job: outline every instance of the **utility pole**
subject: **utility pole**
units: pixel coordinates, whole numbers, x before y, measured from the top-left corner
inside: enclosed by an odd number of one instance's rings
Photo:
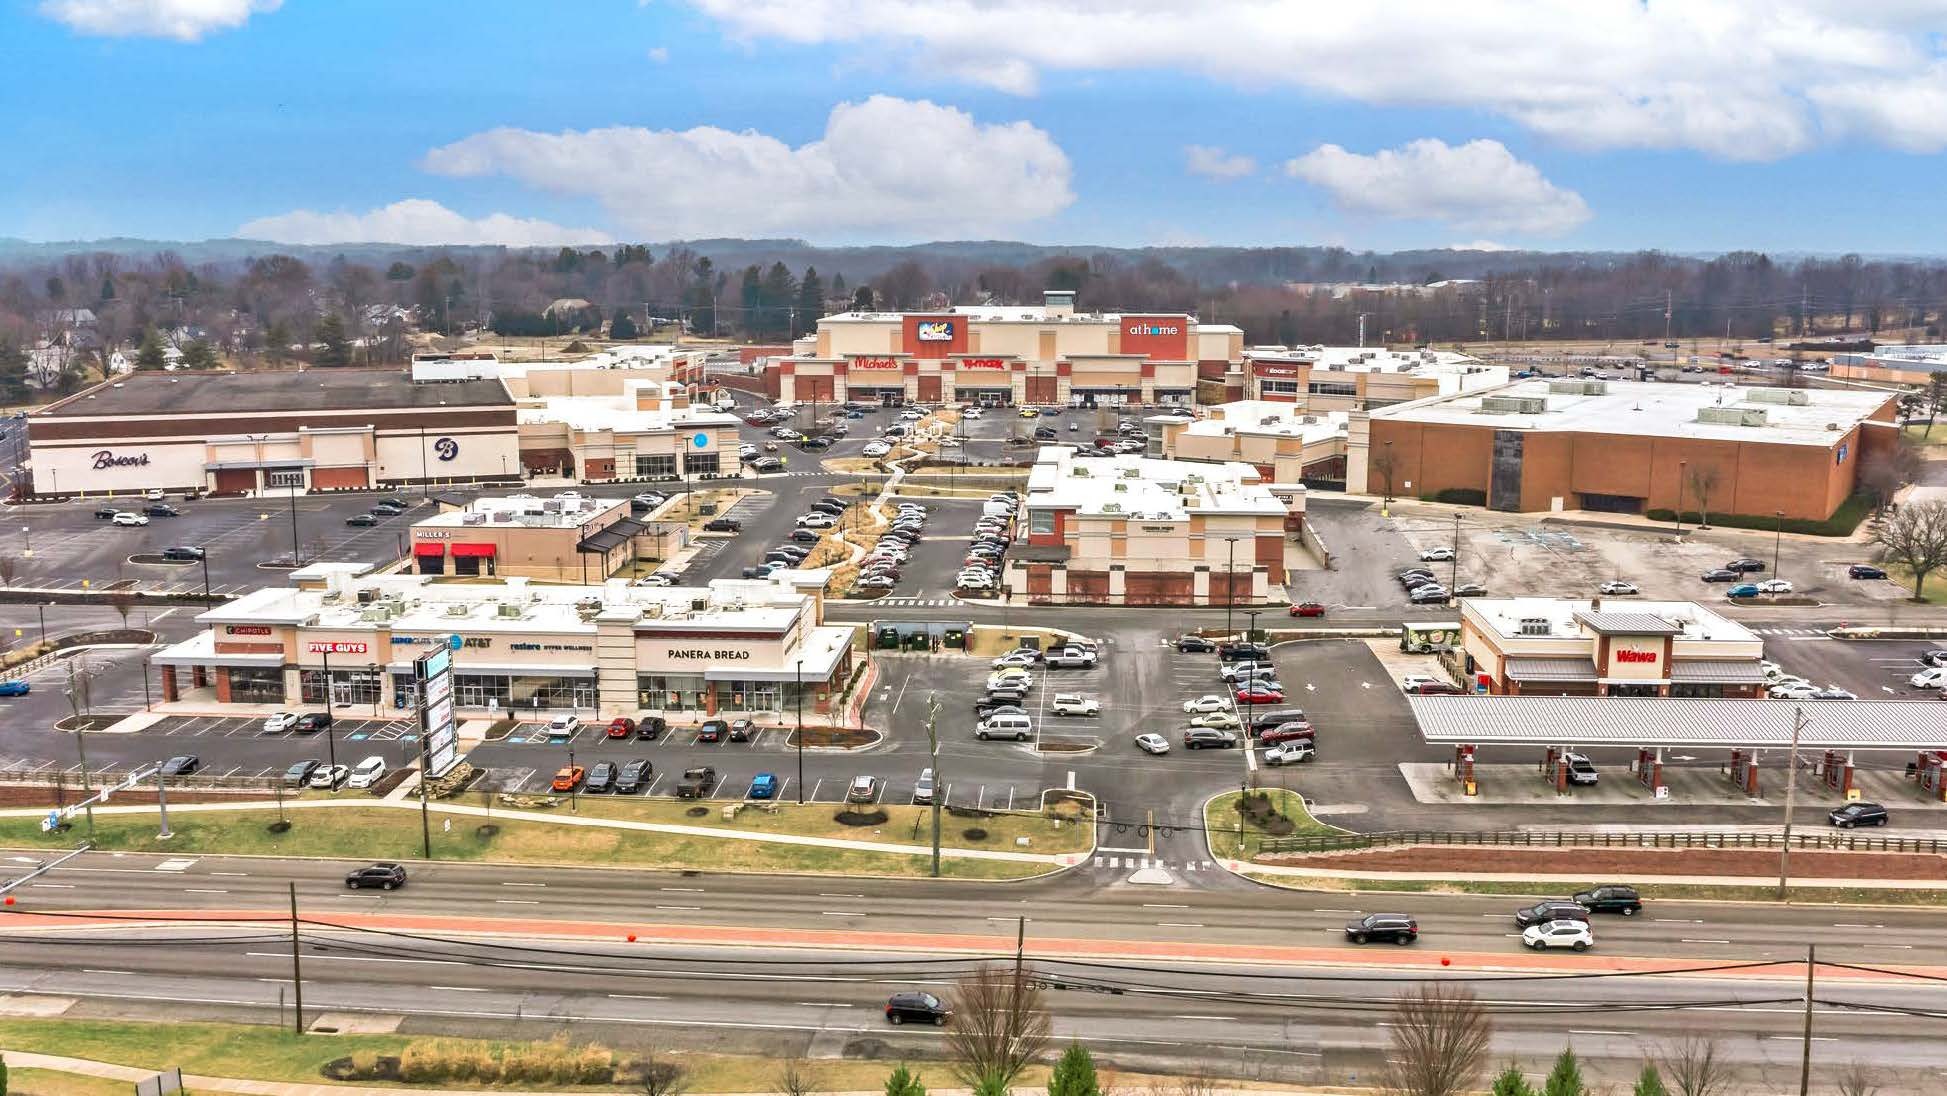
[[[1454,515],[1454,530],[1452,542],[1453,559],[1451,560],[1449,594],[1449,604],[1457,604],[1457,595],[1453,592],[1458,588],[1457,575],[1460,538],[1460,531],[1461,515],[1457,511]]]
[[[1225,633],[1235,639],[1233,631],[1232,614],[1235,599],[1234,582],[1234,554],[1237,537],[1227,537],[1228,553],[1226,572],[1226,595],[1225,599],[1226,619]]]
[[[293,968],[292,982],[295,1000],[294,1021],[294,1034],[303,1035],[305,1030],[303,1020],[301,961],[301,945],[295,882],[288,883],[289,889],[291,933],[291,949]]]
[[[81,772],[81,789],[84,795],[84,807],[90,840],[94,838],[94,820],[92,812],[93,797],[89,779],[88,764],[85,751],[85,725],[79,721],[75,733]]]
[[[1807,722],[1801,706],[1794,709],[1794,720],[1787,773],[1786,801],[1783,828],[1783,839],[1781,843],[1777,897],[1783,901],[1786,896],[1793,813],[1795,805],[1795,794],[1799,745],[1802,732]]]
[[[931,808],[931,876],[938,878],[941,872],[942,807],[941,802],[944,783],[940,769],[940,752],[937,725],[940,703],[937,693],[931,693],[928,698],[925,728],[928,737],[932,769],[933,789]]]
[[[1799,1090],[1800,1096],[1809,1096],[1809,1085],[1813,1024],[1813,1000],[1816,965],[1816,946],[1808,943],[1806,963],[1806,985],[1804,997],[1803,1028],[1801,1056],[1801,1069]]]

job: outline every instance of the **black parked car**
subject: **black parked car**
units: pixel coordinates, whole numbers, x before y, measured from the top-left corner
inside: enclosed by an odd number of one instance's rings
[[[783,460],[773,457],[765,457],[757,460],[751,466],[760,473],[782,472],[786,466]]]
[[[943,1027],[951,1017],[951,1009],[937,996],[924,992],[897,993],[889,997],[884,1011],[890,1024],[898,1025],[908,1022],[928,1023]]]
[[[379,505],[394,507],[402,511],[411,508],[411,504],[406,499],[394,496],[379,500]]]
[[[334,719],[331,713],[323,711],[317,712],[308,712],[301,715],[293,728],[299,732],[314,732],[326,729],[333,725]]]
[[[1742,577],[1741,572],[1725,568],[1708,570],[1700,576],[1703,581],[1709,583],[1722,582],[1733,583],[1741,581]]]
[[[1642,904],[1639,893],[1632,887],[1617,885],[1608,885],[1577,893],[1573,897],[1574,901],[1592,912],[1618,913],[1624,916],[1632,916],[1641,910]]]
[[[201,767],[200,758],[195,755],[179,755],[168,759],[161,764],[160,775],[167,777],[174,777],[190,775]]]
[[[738,719],[731,722],[728,734],[728,740],[732,742],[747,742],[752,740],[755,735],[756,731],[753,721],[746,719]]]
[[[741,523],[737,520],[725,517],[719,517],[706,522],[703,527],[704,531],[721,532],[730,532],[735,533],[741,531]]]
[[[989,696],[984,696],[975,700],[973,710],[978,717],[984,719],[995,712],[1005,710],[1024,711],[1019,701],[1009,698]]]
[[[622,765],[615,778],[614,791],[620,794],[634,794],[648,785],[653,780],[653,766],[650,761],[642,759],[634,759]]]
[[[638,740],[653,740],[658,738],[667,730],[667,720],[661,716],[644,715],[639,718],[636,724],[635,735]]]
[[[309,759],[296,762],[289,766],[283,775],[282,782],[285,787],[301,788],[306,785],[311,775],[323,762],[316,759]]]
[[[1887,573],[1884,569],[1876,566],[1864,564],[1853,564],[1848,567],[1848,577],[1854,579],[1887,579]]]
[[[1518,929],[1524,929],[1534,924],[1559,920],[1588,921],[1590,911],[1576,902],[1565,900],[1545,900],[1517,910],[1514,916],[1515,924]]]
[[[381,862],[349,872],[345,880],[347,888],[358,889],[373,887],[389,891],[405,884],[407,876],[405,867],[397,863]]]
[[[817,543],[821,538],[820,532],[809,529],[795,529],[789,535],[790,540],[801,543]]]
[[[1766,570],[1766,564],[1760,560],[1748,557],[1743,557],[1731,561],[1725,565],[1725,569],[1743,573],[1762,572]]]
[[[205,556],[205,551],[202,547],[188,546],[172,546],[164,549],[161,553],[161,559],[171,561],[193,562],[202,560]]]
[[[1236,747],[1239,742],[1238,736],[1232,731],[1213,728],[1194,727],[1185,729],[1182,733],[1182,745],[1187,750],[1210,748],[1228,749]]]
[[[600,761],[588,769],[582,789],[583,793],[600,794],[615,790],[616,782],[616,765],[608,761]]]
[[[1827,817],[1832,825],[1842,828],[1850,828],[1858,826],[1884,826],[1890,822],[1890,814],[1883,805],[1867,802],[1853,802],[1832,810]]]
[[[696,737],[696,742],[721,742],[728,730],[728,722],[718,719],[704,721],[699,730]]]
[[[354,514],[346,519],[345,524],[349,526],[360,527],[378,526],[380,520],[378,516],[370,513]]]
[[[1194,635],[1184,635],[1177,638],[1175,642],[1175,648],[1180,653],[1208,653],[1216,651],[1217,646],[1213,641],[1203,637]]]
[[[1261,644],[1253,643],[1238,643],[1221,646],[1218,650],[1220,660],[1226,662],[1248,660],[1268,662],[1271,656],[1269,648]]]
[[[172,517],[181,516],[182,511],[173,505],[158,502],[149,504],[143,511],[146,515],[154,517]]]
[[[1417,921],[1408,915],[1388,913],[1372,913],[1346,924],[1344,931],[1348,939],[1357,944],[1379,941],[1389,941],[1402,946],[1416,941],[1418,932]]]

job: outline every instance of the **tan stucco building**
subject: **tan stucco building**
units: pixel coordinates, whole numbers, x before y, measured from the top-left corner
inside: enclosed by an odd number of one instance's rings
[[[1744,627],[1694,603],[1641,601],[1634,599],[1460,598],[1462,672],[1493,694],[1711,697],[1752,698],[1764,696],[1761,638]]]

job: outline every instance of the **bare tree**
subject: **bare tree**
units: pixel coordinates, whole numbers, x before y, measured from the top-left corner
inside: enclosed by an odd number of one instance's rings
[[[805,1060],[793,1056],[780,1062],[772,1082],[772,1091],[779,1096],[806,1096],[818,1090],[817,1077]]]
[[[1834,1087],[1841,1096],[1876,1096],[1879,1090],[1875,1073],[1858,1060],[1854,1060],[1834,1078]]]
[[[0,586],[12,587],[18,571],[19,561],[15,557],[9,555],[0,557]]]
[[[1903,441],[1898,441],[1891,447],[1877,450],[1862,462],[1859,472],[1860,485],[1873,494],[1876,509],[1882,511],[1891,503],[1900,489],[1914,482],[1920,472],[1922,463],[1915,447]]]
[[[1717,468],[1713,465],[1700,465],[1689,470],[1688,479],[1688,487],[1696,502],[1696,506],[1699,517],[1698,528],[1708,528],[1709,499],[1711,495],[1720,484],[1720,476]]]
[[[1913,601],[1923,601],[1922,588],[1929,573],[1947,564],[1947,503],[1936,500],[1908,503],[1879,524],[1872,535],[1884,558],[1908,568],[1914,576]]]
[[[972,1088],[1009,1086],[1042,1052],[1049,1043],[1051,1024],[1032,970],[985,964],[959,981],[953,1026],[946,1035],[956,1076]]]
[[[136,603],[136,595],[124,590],[110,592],[105,599],[109,606],[117,611],[121,619],[122,629],[127,630],[129,615]]]
[[[1398,466],[1398,460],[1388,448],[1370,458],[1371,469],[1383,478],[1385,485],[1385,498],[1390,501],[1394,493],[1394,479]]]
[[[1492,1034],[1492,1022],[1468,987],[1441,982],[1425,982],[1399,996],[1391,1013],[1389,1062],[1385,1074],[1386,1089],[1401,1096],[1452,1096],[1473,1089],[1484,1068]]]
[[[639,1074],[640,1091],[646,1096],[679,1096],[688,1088],[689,1070],[680,1061],[666,1056],[658,1049],[652,1048],[643,1054],[637,1063]]]
[[[1665,1048],[1660,1056],[1662,1068],[1668,1077],[1668,1084],[1680,1096],[1719,1096],[1729,1091],[1731,1066],[1717,1057],[1715,1040],[1691,1036]]]

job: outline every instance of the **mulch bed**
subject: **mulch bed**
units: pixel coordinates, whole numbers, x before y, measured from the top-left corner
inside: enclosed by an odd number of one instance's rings
[[[1776,850],[1730,849],[1509,848],[1416,846],[1326,854],[1271,855],[1258,858],[1262,863],[1353,871],[1398,871],[1418,874],[1483,873],[1575,875],[1587,878],[1668,875],[1762,877],[1776,876],[1779,858]],[[1935,880],[1947,885],[1947,855],[1794,850],[1789,861],[1793,878]]]

